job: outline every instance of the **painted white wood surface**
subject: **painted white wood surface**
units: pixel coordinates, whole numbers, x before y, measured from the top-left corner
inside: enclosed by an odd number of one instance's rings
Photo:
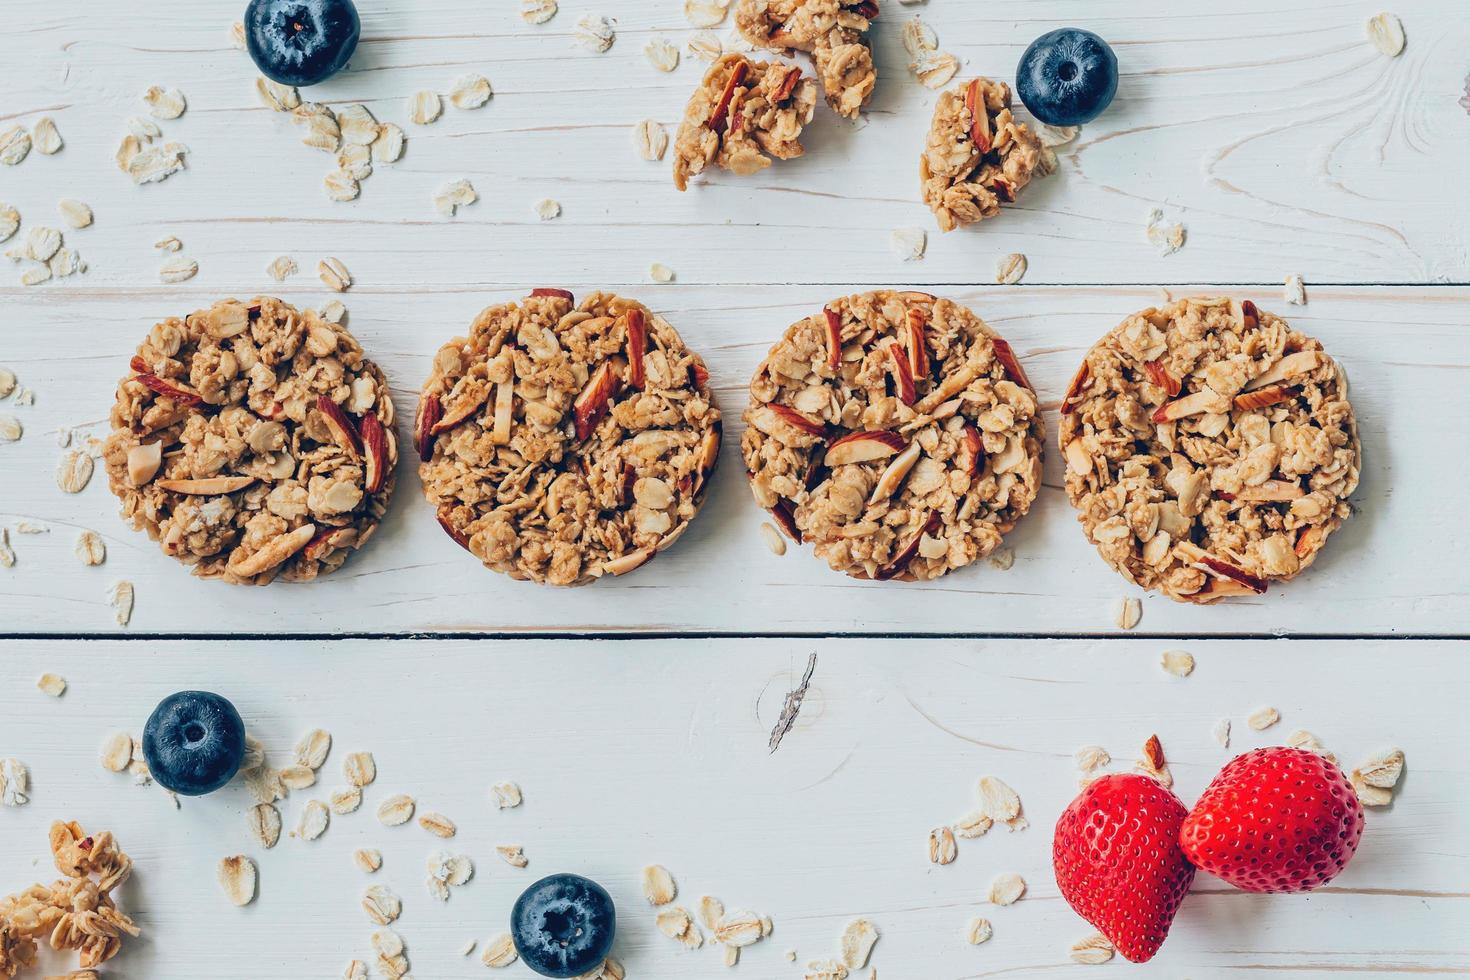
[[[246,589],[196,579],[122,522],[102,475],[78,496],[63,494],[55,484],[56,429],[104,418],[129,353],[156,317],[206,304],[211,293],[197,287],[146,294],[100,290],[21,294],[9,304],[30,339],[10,364],[37,393],[35,407],[14,409],[28,428],[22,441],[0,448],[6,462],[0,522],[39,521],[53,528],[49,535],[11,535],[18,564],[0,571],[0,619],[17,632],[116,631],[104,593],[122,577],[136,583],[135,632],[717,631],[742,632],[1092,633],[1113,630],[1112,607],[1121,595],[1142,594],[1105,565],[1086,541],[1061,488],[1061,455],[1048,445],[1045,485],[1038,504],[1009,539],[1017,560],[1007,572],[981,564],[926,585],[853,582],[794,544],[783,558],[770,554],[756,529],[765,518],[749,494],[738,449],[747,380],[775,336],[838,292],[829,286],[776,287],[734,294],[724,287],[634,287],[706,355],[729,421],[712,500],[683,540],[643,570],[576,590],[551,590],[488,572],[444,535],[422,497],[413,460],[402,461],[394,505],[380,535],[340,572],[307,585]],[[1470,478],[1462,422],[1469,415],[1470,289],[1319,287],[1306,308],[1288,310],[1274,291],[1242,290],[1322,339],[1349,372],[1364,445],[1363,479],[1354,515],[1313,570],[1257,599],[1200,609],[1146,596],[1141,631],[1176,633],[1463,633],[1467,572],[1455,556],[1465,547],[1458,517]],[[1088,346],[1127,313],[1185,292],[1133,287],[992,287],[953,291],[1009,338],[1041,394],[1053,435],[1061,393]],[[365,285],[348,293],[351,328],[386,369],[401,411],[401,446],[432,351],[501,293],[383,290]],[[101,567],[82,568],[71,551],[80,526],[103,532],[110,554]],[[302,305],[320,302],[328,293],[284,290]]]
[[[1464,925],[1470,920],[1470,855],[1462,838],[1470,784],[1463,762],[1465,714],[1433,694],[1464,673],[1458,647],[1437,641],[1202,641],[1189,644],[1199,668],[1183,681],[1161,672],[1159,642],[729,641],[216,643],[206,658],[195,643],[9,643],[0,702],[0,753],[28,761],[35,777],[31,804],[0,811],[0,888],[47,876],[44,829],[57,816],[116,831],[138,868],[119,900],[147,931],[107,976],[154,980],[336,977],[349,957],[363,954],[372,928],[357,902],[369,882],[387,883],[406,904],[399,922],[417,977],[487,976],[479,961],[457,959],[463,942],[497,934],[518,891],[540,874],[573,869],[602,880],[617,900],[622,925],[615,952],[636,980],[712,977],[789,980],[802,973],[782,955],[833,956],[844,924],[865,915],[883,932],[872,961],[882,977],[934,980],[1061,972],[1071,943],[1091,931],[1060,899],[1050,873],[1051,825],[1076,791],[1073,750],[1103,744],[1126,771],[1150,734],[1160,734],[1181,797],[1190,803],[1228,756],[1209,736],[1217,717],[1234,719],[1234,751],[1279,742],[1297,726],[1312,731],[1349,766],[1384,744],[1403,747],[1409,765],[1394,806],[1372,812],[1357,858],[1332,886],[1309,896],[1250,896],[1202,874],[1158,959],[1128,975],[1201,978],[1255,970],[1293,977],[1360,970],[1394,975],[1470,972]],[[226,693],[278,759],[312,726],[335,737],[318,785],[280,804],[289,830],[306,803],[338,787],[346,752],[372,751],[379,771],[360,812],[339,817],[315,843],[286,838],[271,852],[253,847],[244,825],[249,793],[237,785],[174,810],[157,787],[139,788],[98,766],[98,747],[108,733],[139,728],[158,696],[193,683]],[[656,931],[636,876],[651,861],[670,868],[689,909],[702,893],[771,915],[776,930],[727,973],[712,950],[688,952]],[[998,775],[1019,792],[1031,828],[960,843],[958,860],[945,868],[927,863],[926,833],[972,809],[975,779]],[[459,836],[445,843],[413,825],[384,829],[372,813],[380,800],[402,792],[457,822]],[[423,886],[425,855],[442,847],[471,856],[478,873],[443,906]],[[260,864],[259,899],[243,911],[229,906],[213,881],[216,861],[241,852]],[[765,744],[781,702],[812,650],[820,656],[800,722],[773,756]],[[983,904],[989,880],[1004,870],[1026,878],[1027,896],[1007,909]],[[519,810],[495,811],[488,788],[502,778],[519,781],[526,799]],[[58,702],[29,686],[41,671],[61,672],[72,685]],[[961,932],[974,915],[990,918],[996,937],[983,947],[967,946]],[[381,849],[385,867],[370,879],[351,865],[353,848]],[[1283,714],[1275,729],[1251,733],[1243,717],[1267,703]],[[497,843],[523,845],[530,867],[512,870],[493,854]]]

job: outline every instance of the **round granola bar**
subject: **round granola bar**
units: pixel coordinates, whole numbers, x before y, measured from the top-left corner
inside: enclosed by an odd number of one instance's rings
[[[607,574],[622,575],[643,565],[683,534],[701,506],[718,456],[722,426],[704,365],[667,322],[636,301],[598,292],[577,303],[565,289],[536,289],[524,301],[489,307],[478,316],[467,337],[455,338],[439,350],[424,388],[414,432],[424,490],[446,532],[488,567],[518,579],[561,585],[583,585]]]
[[[935,215],[943,233],[999,214],[1003,203],[1014,203],[1022,189],[1035,177],[1047,175],[1056,169],[1056,157],[1025,124],[1015,120],[1011,112],[1012,96],[1009,85],[980,77],[942,93],[937,101],[920,166],[923,199]]]
[[[1063,400],[1060,442],[1066,461],[1066,489],[1087,535],[1107,562],[1131,581],[1184,602],[1209,603],[1228,596],[1265,593],[1268,581],[1291,579],[1315,560],[1327,538],[1351,512],[1347,499],[1359,482],[1360,443],[1343,373],[1318,342],[1247,300],[1191,298],[1129,316],[1091,349]]]
[[[751,384],[742,449],[755,499],[795,541],[810,541],[832,568],[861,579],[929,580],[988,556],[1031,506],[1041,485],[1041,456],[1045,433],[1035,394],[1010,346],[966,307],[918,292],[880,291],[834,300],[822,312],[793,324],[760,365]]]
[[[247,584],[310,580],[336,569],[373,535],[392,495],[397,454],[393,407],[384,375],[345,328],[268,296],[249,301],[225,300],[205,310],[156,323],[131,360],[132,372],[119,383],[104,454],[111,489],[121,502],[123,517],[200,576]]]
[[[674,178],[677,189],[685,191],[689,178],[703,172],[712,163],[741,176],[749,176],[771,165],[771,158],[792,159],[805,153],[799,140],[803,127],[812,120],[816,97],[815,82],[802,77],[801,69],[786,64],[754,61],[736,52],[715,60],[686,106],[685,117],[677,133],[674,150]]]
[[[781,52],[798,50],[812,55],[830,107],[842,116],[855,118],[872,97],[877,77],[867,33],[879,9],[877,0],[740,0],[735,10],[735,24],[741,35],[754,46]]]

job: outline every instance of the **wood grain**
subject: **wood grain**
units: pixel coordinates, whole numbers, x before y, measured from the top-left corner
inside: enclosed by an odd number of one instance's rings
[[[717,641],[612,641],[214,643],[206,663],[197,644],[10,643],[6,685],[0,687],[0,751],[30,763],[36,782],[30,806],[0,810],[0,882],[8,889],[47,874],[44,829],[55,816],[116,830],[138,867],[120,902],[147,930],[118,963],[117,976],[160,980],[338,976],[348,958],[363,955],[371,928],[357,901],[369,882],[388,884],[406,905],[399,925],[417,976],[481,977],[485,968],[455,955],[464,941],[499,933],[516,894],[538,875],[572,869],[602,880],[619,904],[618,956],[638,980],[726,976],[714,951],[686,952],[656,931],[637,876],[647,862],[668,866],[689,909],[702,893],[773,916],[774,935],[746,951],[732,977],[784,980],[801,975],[782,955],[795,948],[801,962],[835,954],[842,927],[864,915],[883,933],[872,960],[882,977],[1050,976],[1068,964],[1068,946],[1092,931],[1060,899],[1050,873],[1051,825],[1076,790],[1073,750],[1100,743],[1126,771],[1150,734],[1159,734],[1182,798],[1191,802],[1228,755],[1209,735],[1217,717],[1234,719],[1234,751],[1280,741],[1294,728],[1310,729],[1349,767],[1383,744],[1404,748],[1409,767],[1392,808],[1372,811],[1357,858],[1329,888],[1309,896],[1250,896],[1202,875],[1158,959],[1130,976],[1219,976],[1259,969],[1298,977],[1331,970],[1397,973],[1470,971],[1463,928],[1470,905],[1470,859],[1461,836],[1470,793],[1458,710],[1425,694],[1443,686],[1459,646],[1433,642],[1191,642],[1198,669],[1183,681],[1160,670],[1158,642]],[[324,838],[259,850],[246,835],[247,792],[238,784],[174,810],[157,788],[139,788],[98,766],[98,746],[111,731],[136,731],[160,695],[196,683],[229,695],[273,756],[284,759],[299,736],[319,725],[335,737],[318,785],[280,804],[288,831],[307,802],[340,787],[345,754],[371,750],[379,771],[359,813],[335,817]],[[976,778],[990,773],[1018,791],[1031,828],[960,842],[958,861],[944,868],[927,863],[927,831],[973,809]],[[382,828],[372,811],[395,792],[454,819],[460,834],[446,843],[416,827]],[[443,906],[426,896],[422,859],[441,847],[471,856],[478,874]],[[260,864],[260,898],[245,910],[229,906],[213,880],[216,861],[242,852]],[[766,737],[812,650],[819,661],[801,717],[773,756]],[[989,880],[1004,870],[1024,876],[1027,895],[1008,909],[982,903]],[[519,810],[495,811],[488,789],[501,779],[517,780],[526,798]],[[64,674],[72,687],[56,702],[29,686],[42,670]],[[1249,731],[1243,717],[1264,703],[1278,707],[1283,721],[1263,734]],[[371,880],[351,866],[352,849],[379,847],[385,867]],[[973,915],[991,919],[996,938],[971,948],[961,934]],[[493,844],[522,844],[531,865],[518,872],[496,859]]]

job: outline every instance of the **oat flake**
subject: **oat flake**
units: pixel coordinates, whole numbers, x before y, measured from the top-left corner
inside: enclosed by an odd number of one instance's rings
[[[977,917],[968,924],[966,931],[966,940],[973,945],[980,945],[990,940],[993,935],[993,927],[989,920],[982,917]]]
[[[522,793],[520,787],[515,782],[505,781],[496,784],[491,788],[496,800],[497,808],[502,809],[513,808],[522,804]]]
[[[922,21],[916,14],[912,19],[904,23],[902,30],[902,41],[905,49],[912,59],[919,59],[937,50],[938,44],[937,36],[933,29]]]
[[[63,147],[63,141],[53,120],[47,115],[37,120],[32,130],[32,138],[35,149],[43,155],[53,155]]]
[[[643,892],[650,905],[657,907],[669,904],[677,897],[677,887],[670,873],[662,865],[649,865],[642,869],[642,884]]]
[[[313,799],[307,803],[303,811],[297,830],[297,837],[306,841],[313,841],[321,837],[328,828],[330,820],[330,811],[324,803]]]
[[[653,38],[648,41],[643,50],[646,59],[657,70],[665,72],[672,72],[677,68],[680,58],[680,53],[678,48],[663,38]]]
[[[996,876],[991,883],[988,896],[990,903],[1001,906],[1009,906],[1023,896],[1027,886],[1019,874],[1007,872]]]
[[[359,752],[348,755],[344,762],[344,774],[351,785],[360,788],[371,784],[376,779],[376,767],[374,757],[369,752]]]
[[[92,476],[95,462],[88,453],[77,450],[71,450],[64,454],[59,461],[56,473],[58,487],[65,493],[78,493],[86,487]]]
[[[656,262],[651,264],[649,274],[652,280],[659,283],[670,283],[675,277],[675,273],[671,268],[661,263]]]
[[[156,85],[149,88],[143,95],[143,101],[149,106],[150,114],[159,119],[166,120],[176,119],[183,114],[187,106],[185,96],[177,89],[165,89]]]
[[[557,0],[521,0],[522,9],[521,14],[523,20],[529,24],[534,25],[542,24],[554,17],[558,10]]]
[[[615,30],[605,17],[588,13],[581,16],[575,24],[574,37],[577,44],[586,49],[598,53],[604,53],[610,49],[615,40]]]
[[[1228,748],[1230,743],[1231,721],[1227,718],[1220,718],[1212,728],[1212,736],[1217,743],[1223,748]]]
[[[953,79],[960,66],[958,59],[950,53],[933,52],[918,60],[909,67],[924,86],[932,90],[940,90]]]
[[[1403,51],[1406,42],[1404,30],[1400,19],[1392,13],[1384,12],[1376,15],[1368,20],[1366,27],[1367,36],[1377,50],[1381,53],[1391,57],[1396,57]]]
[[[282,820],[280,812],[272,803],[257,803],[247,813],[247,826],[252,839],[262,848],[271,849],[278,843],[282,828]]]
[[[37,679],[37,688],[50,697],[59,698],[64,694],[67,686],[65,679],[55,673],[44,673]]]
[[[382,855],[377,849],[361,848],[354,851],[353,859],[356,866],[365,873],[374,873],[382,867]]]
[[[686,45],[687,50],[691,57],[710,62],[717,60],[724,52],[723,44],[717,35],[709,31],[700,31],[690,37]]]
[[[159,267],[159,277],[162,282],[172,284],[180,283],[193,278],[198,272],[199,268],[197,262],[185,256],[177,256],[166,261]]]
[[[24,430],[21,422],[13,416],[5,415],[0,415],[0,442],[14,442],[19,440],[23,435]]]
[[[903,262],[915,261],[923,258],[927,247],[927,234],[924,229],[916,227],[904,227],[892,230],[889,239],[889,247],[892,254]]]
[[[368,888],[363,895],[362,906],[372,920],[380,925],[389,925],[398,918],[402,910],[401,901],[384,886],[376,885]]]
[[[783,556],[787,550],[784,538],[776,528],[768,522],[763,522],[760,526],[760,533],[765,544],[772,553],[778,556]]]
[[[1110,961],[1114,954],[1114,948],[1109,940],[1100,933],[1095,933],[1071,945],[1070,958],[1077,963],[1089,965],[1099,965]]]
[[[1273,707],[1266,706],[1257,709],[1248,716],[1247,721],[1250,728],[1255,731],[1262,731],[1276,724],[1280,719],[1280,713]]]
[[[328,198],[337,202],[346,202],[354,200],[360,195],[360,184],[349,172],[339,169],[329,172],[324,179],[324,185]]]
[[[131,736],[125,732],[119,732],[111,735],[105,740],[101,748],[100,761],[103,768],[114,773],[120,773],[126,770],[133,758],[133,742]]]
[[[363,798],[361,789],[354,787],[334,790],[329,797],[329,806],[333,814],[342,815],[354,812],[360,807]]]
[[[90,207],[83,202],[74,199],[66,198],[58,202],[58,208],[63,218],[69,226],[75,229],[83,229],[93,224],[94,216]]]
[[[1378,751],[1371,755],[1354,769],[1353,777],[1367,785],[1378,789],[1391,790],[1395,788],[1401,776],[1405,763],[1405,754],[1402,749],[1393,748]]]
[[[840,942],[843,964],[850,969],[860,969],[866,966],[874,946],[880,937],[878,931],[872,923],[865,919],[857,919],[850,923],[843,932]]]
[[[562,211],[561,205],[556,201],[550,198],[539,201],[535,206],[535,211],[540,219],[544,221],[554,220],[555,218],[559,217]]]
[[[421,90],[412,95],[410,101],[410,121],[418,125],[427,125],[439,119],[443,111],[442,100],[438,94],[429,90]]]
[[[331,747],[332,741],[330,734],[323,729],[313,729],[304,735],[294,747],[293,756],[298,764],[316,771],[323,765]]]
[[[1285,301],[1290,305],[1301,306],[1306,305],[1307,300],[1303,277],[1299,273],[1285,277],[1283,292]]]
[[[467,110],[480,108],[488,102],[493,93],[490,82],[483,75],[467,74],[456,79],[451,86],[450,101],[457,108]]]
[[[528,860],[525,856],[522,847],[518,845],[497,845],[495,849],[498,855],[508,864],[517,868],[524,868],[528,866]]]
[[[15,166],[22,162],[29,153],[32,146],[32,139],[22,126],[17,125],[0,134],[0,163],[9,166]]]
[[[0,805],[16,807],[29,803],[29,772],[26,766],[15,757],[0,759]]]
[[[486,967],[499,968],[507,967],[516,962],[518,957],[512,937],[508,934],[502,934],[491,940],[487,941],[481,955],[481,961]]]
[[[698,28],[711,28],[719,25],[726,19],[730,0],[684,0],[684,13],[690,24]]]
[[[667,149],[669,139],[666,129],[654,119],[644,119],[634,126],[634,142],[641,157],[648,161],[657,161],[662,159]]]
[[[241,854],[221,859],[217,871],[217,879],[228,900],[236,906],[242,907],[251,903],[255,899],[257,883],[257,873],[256,864],[248,857]]]
[[[380,133],[379,125],[371,111],[361,104],[354,104],[345,107],[337,112],[337,118],[343,141],[350,144],[369,146],[377,139]]]
[[[408,821],[414,813],[415,804],[412,797],[401,794],[386,798],[380,805],[377,811],[378,820],[386,826],[398,826]]]
[[[957,855],[957,848],[953,832],[947,827],[940,827],[931,831],[929,835],[929,858],[932,863],[940,865],[947,865],[953,862]]]
[[[378,135],[371,145],[372,156],[375,161],[383,163],[391,163],[396,162],[402,157],[405,143],[405,136],[401,128],[394,124],[381,125]]]
[[[446,839],[454,837],[457,832],[455,824],[443,815],[436,812],[428,812],[419,817],[418,822],[421,827],[436,836]]]
[[[267,268],[268,273],[276,282],[281,282],[300,271],[298,265],[292,257],[282,255],[273,260]]]
[[[21,216],[16,207],[0,201],[0,242],[6,241],[13,236],[20,226]],[[9,392],[0,392],[1,398]]]
[[[1028,263],[1026,257],[1019,253],[1011,253],[998,260],[995,279],[998,284],[1014,284],[1020,281],[1026,272]]]
[[[433,201],[436,211],[446,217],[452,217],[456,215],[459,208],[471,205],[478,201],[478,195],[471,183],[467,179],[461,178],[442,185],[434,194]]]
[[[1184,651],[1167,651],[1162,654],[1161,661],[1161,666],[1164,671],[1178,677],[1188,677],[1195,668],[1195,660],[1192,655]]]
[[[350,273],[341,261],[334,257],[326,257],[318,263],[318,274],[321,281],[334,291],[340,293],[350,288],[354,281]]]

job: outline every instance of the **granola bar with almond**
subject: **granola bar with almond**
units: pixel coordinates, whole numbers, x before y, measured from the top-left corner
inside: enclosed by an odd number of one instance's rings
[[[1344,373],[1318,342],[1247,300],[1191,298],[1131,315],[1093,346],[1064,396],[1059,441],[1066,460],[1066,489],[1087,535],[1104,559],[1130,581],[1184,602],[1211,603],[1228,596],[1265,593],[1269,581],[1291,579],[1311,564],[1351,510],[1348,499],[1358,485],[1361,449]]]
[[[306,581],[339,568],[376,530],[392,495],[397,454],[393,407],[385,377],[345,328],[268,296],[247,301],[226,300],[193,314],[156,323],[131,360],[131,372],[119,383],[104,454],[110,485],[122,504],[122,516],[202,577],[259,585],[275,580]]]
[[[988,556],[1029,509],[1040,488],[1044,427],[1036,396],[1010,346],[970,310],[951,301],[916,292],[878,291],[835,300],[818,314],[795,323],[762,361],[751,384],[742,449],[755,498],[792,540],[810,542],[832,568],[860,579],[929,580]]]
[[[879,10],[878,0],[739,0],[735,13],[736,26],[742,36],[753,46],[785,53],[795,50],[812,55],[828,104],[843,117],[855,118],[871,98],[877,77],[867,33]]]
[[[674,181],[680,192],[686,189],[689,180],[713,164],[741,176],[749,176],[771,165],[771,158],[793,159],[805,152],[799,140],[803,127],[812,119],[816,97],[816,83],[802,76],[801,70],[791,65],[753,61],[735,52],[716,60],[689,101],[674,146]]]
[[[923,199],[935,215],[940,229],[945,232],[998,215],[1003,204],[1014,203],[1022,189],[1035,177],[1042,176],[1055,168],[1055,157],[1027,127],[1011,115],[1012,92],[1008,84],[981,77],[940,94],[920,163]]]
[[[682,536],[703,503],[719,451],[722,425],[702,358],[689,350],[670,324],[637,301],[598,291],[577,304],[569,291],[537,288],[524,301],[489,307],[476,318],[467,337],[455,338],[439,350],[424,388],[414,431],[424,491],[446,533],[489,568],[518,579],[568,586],[634,571]]]

